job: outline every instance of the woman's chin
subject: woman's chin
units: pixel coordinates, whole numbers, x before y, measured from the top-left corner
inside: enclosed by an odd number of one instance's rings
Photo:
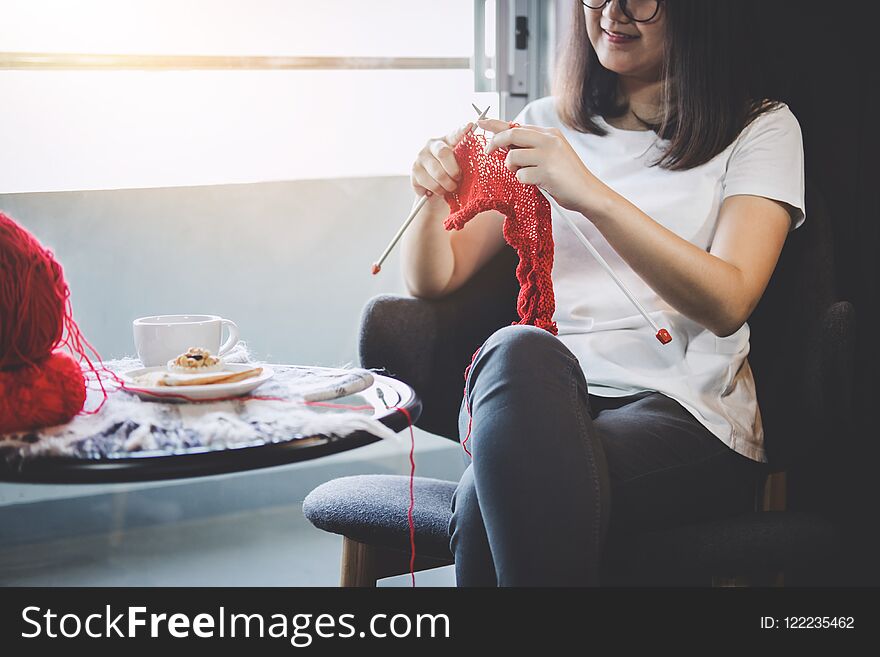
[[[645,67],[642,65],[639,57],[634,57],[631,53],[609,52],[596,51],[600,63],[603,67],[621,76],[627,76],[640,77],[644,72]]]

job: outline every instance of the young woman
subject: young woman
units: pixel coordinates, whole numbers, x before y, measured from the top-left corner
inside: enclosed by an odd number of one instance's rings
[[[505,161],[521,182],[536,185],[552,200],[557,336],[531,326],[507,326],[494,333],[482,347],[471,369],[459,420],[463,439],[467,426],[467,404],[472,411],[471,462],[457,487],[450,530],[458,585],[591,585],[600,583],[601,560],[613,537],[752,510],[756,483],[764,470],[763,430],[750,366],[748,318],[768,283],[788,233],[804,221],[803,148],[799,124],[786,105],[753,96],[736,31],[736,3],[717,0],[584,0],[576,6],[572,39],[564,53],[555,95],[532,102],[515,119],[521,128],[490,120],[478,124],[494,134],[488,149],[509,148]],[[404,274],[412,295],[434,297],[456,290],[504,245],[500,215],[486,212],[457,233],[444,231],[445,192],[454,190],[460,171],[451,150],[460,132],[428,142],[413,165],[412,184],[417,193],[434,192],[403,244]],[[583,247],[559,214],[567,212],[661,327],[669,328],[673,341],[662,346],[649,325]]]

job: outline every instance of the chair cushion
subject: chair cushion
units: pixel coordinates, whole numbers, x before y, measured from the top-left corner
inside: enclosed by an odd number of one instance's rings
[[[303,503],[303,512],[312,524],[323,530],[342,535],[364,543],[408,551],[410,547],[408,516],[409,500],[409,477],[397,475],[360,475],[339,478],[320,485],[307,496]],[[416,476],[414,480],[414,504],[413,517],[416,533],[416,553],[451,560],[448,530],[451,513],[452,497],[457,484],[453,482]]]

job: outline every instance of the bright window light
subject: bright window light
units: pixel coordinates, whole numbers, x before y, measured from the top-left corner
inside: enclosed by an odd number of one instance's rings
[[[441,135],[474,118],[470,103],[497,108],[497,94],[474,94],[472,71],[462,68],[398,70],[0,70],[0,193],[216,184],[297,179],[406,175],[419,148],[432,136]],[[281,0],[217,1],[201,0],[78,0],[4,0],[0,7],[0,53],[58,53],[140,55],[296,56],[466,58],[473,53],[473,1],[384,0],[380,2]]]

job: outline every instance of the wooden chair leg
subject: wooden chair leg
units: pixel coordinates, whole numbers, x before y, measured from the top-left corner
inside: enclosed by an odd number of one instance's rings
[[[763,502],[762,507],[764,511],[782,511],[786,510],[786,474],[784,471],[770,474],[768,476],[763,489]]]
[[[340,583],[340,587],[375,587],[378,579],[408,573],[410,565],[410,557],[408,553],[360,542],[343,536],[343,545]],[[422,556],[416,555],[415,572],[450,565],[453,560]]]
[[[378,578],[376,574],[377,558],[373,546],[355,541],[343,536],[340,587],[375,587]]]

